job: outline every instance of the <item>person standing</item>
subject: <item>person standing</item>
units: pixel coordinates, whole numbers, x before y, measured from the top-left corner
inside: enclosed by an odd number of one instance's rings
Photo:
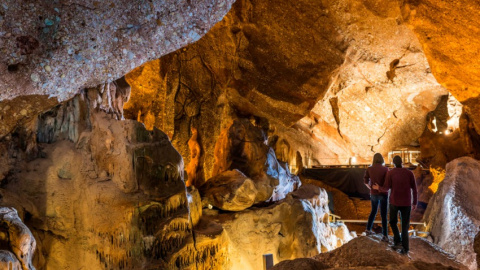
[[[394,244],[391,248],[400,249],[400,254],[408,254],[409,250],[409,236],[408,231],[410,224],[410,215],[411,211],[416,209],[417,201],[417,189],[414,174],[408,169],[402,167],[402,160],[400,156],[395,156],[393,160],[395,167],[387,173],[385,182],[383,186],[375,184],[374,183],[373,188],[382,192],[387,192],[391,188],[390,199],[390,221],[389,221],[394,237]],[[398,211],[401,215],[401,224],[402,230],[401,237],[397,225],[398,221]]]
[[[371,232],[378,209],[379,204],[380,206],[380,211],[382,223],[382,235],[383,233],[382,241],[388,242],[387,210],[387,206],[388,192],[382,192],[371,188],[374,184],[378,184],[380,186],[384,186],[385,179],[388,169],[384,165],[384,158],[380,153],[376,153],[373,158],[372,165],[368,167],[365,173],[364,180],[365,185],[370,189],[371,207],[371,212],[369,216],[367,226],[365,231],[366,235],[371,235],[375,233]]]

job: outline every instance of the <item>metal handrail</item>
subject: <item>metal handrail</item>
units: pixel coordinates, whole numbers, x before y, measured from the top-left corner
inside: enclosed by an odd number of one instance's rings
[[[368,220],[361,220],[339,219],[338,222],[349,223],[368,223]],[[410,222],[411,225],[422,225],[426,226],[426,224],[422,222]],[[381,223],[381,221],[374,221],[374,223]],[[401,221],[397,222],[400,223],[400,222]]]

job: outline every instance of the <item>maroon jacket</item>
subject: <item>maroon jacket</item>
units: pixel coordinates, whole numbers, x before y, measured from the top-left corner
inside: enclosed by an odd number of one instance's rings
[[[413,192],[413,205],[417,205],[417,189],[414,174],[409,169],[403,168],[394,168],[387,173],[386,178],[384,185],[380,187],[380,191],[387,192],[391,188],[390,200],[390,204],[397,206],[412,206],[412,190]]]
[[[364,179],[364,183],[369,185],[372,186],[376,183],[380,186],[384,185],[386,175],[389,169],[385,167],[381,164],[373,164],[372,166],[368,167],[365,173]],[[388,189],[386,192],[382,192],[372,189],[370,189],[370,194],[373,195],[387,195],[388,193]]]

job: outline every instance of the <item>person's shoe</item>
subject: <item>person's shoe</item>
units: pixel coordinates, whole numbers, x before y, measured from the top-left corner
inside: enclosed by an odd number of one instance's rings
[[[401,255],[407,255],[408,257],[409,252],[406,250],[402,248],[399,252]]]
[[[382,241],[388,243],[389,243],[389,238],[387,236],[383,236],[381,240]]]
[[[395,250],[403,249],[403,247],[401,243],[394,243],[394,245],[391,245],[391,248]]]
[[[365,233],[366,236],[374,235],[375,233],[370,230],[366,230]]]

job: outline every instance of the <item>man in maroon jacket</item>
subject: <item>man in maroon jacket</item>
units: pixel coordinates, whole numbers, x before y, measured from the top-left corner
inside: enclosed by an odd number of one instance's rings
[[[393,163],[395,164],[395,168],[391,170],[387,173],[384,185],[381,187],[377,184],[373,185],[373,189],[375,189],[386,193],[391,188],[390,201],[390,221],[389,221],[394,237],[394,243],[393,248],[396,249],[402,248],[400,253],[404,254],[408,254],[409,248],[409,240],[408,231],[410,224],[410,211],[416,209],[417,201],[417,189],[414,174],[409,170],[405,168],[402,168],[402,160],[400,156],[394,156]],[[401,221],[402,231],[401,238],[397,224],[398,212],[401,212]],[[412,202],[412,190],[413,192],[413,205]]]

